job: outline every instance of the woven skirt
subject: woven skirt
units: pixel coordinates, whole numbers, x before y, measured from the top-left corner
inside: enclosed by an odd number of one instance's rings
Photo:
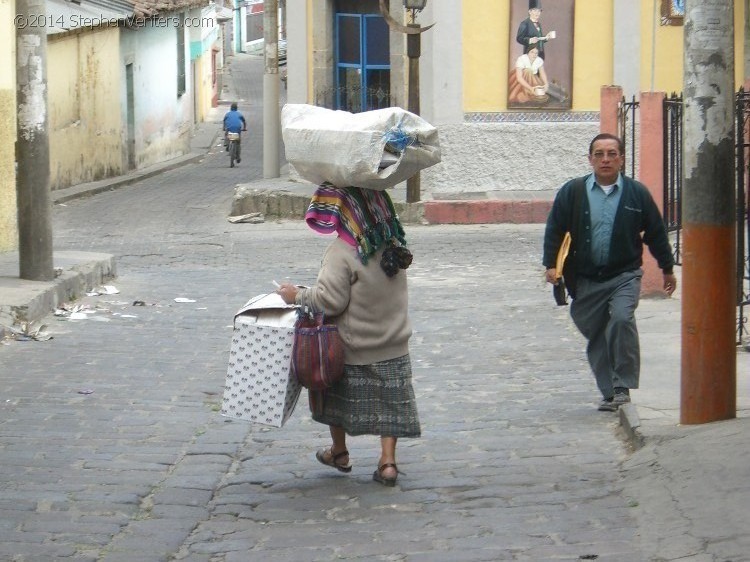
[[[386,437],[420,437],[421,431],[412,383],[410,355],[406,355],[399,358],[367,365],[345,365],[344,377],[324,392],[311,394],[311,407],[313,420],[324,424],[343,428],[348,435],[374,435]]]

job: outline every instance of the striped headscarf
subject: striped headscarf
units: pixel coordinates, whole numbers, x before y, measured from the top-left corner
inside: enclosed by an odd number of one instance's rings
[[[308,226],[317,232],[328,234],[336,232],[343,241],[356,248],[361,261],[365,265],[369,258],[382,247],[396,242],[402,246],[406,246],[405,233],[396,213],[390,197],[387,192],[356,187],[336,187],[325,182],[315,191],[305,216]]]

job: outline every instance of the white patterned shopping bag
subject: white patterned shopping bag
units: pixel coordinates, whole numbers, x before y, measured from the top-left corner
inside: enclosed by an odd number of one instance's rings
[[[290,369],[297,307],[285,304],[277,294],[273,293],[269,295],[260,295],[251,300],[236,314],[221,412],[223,416],[277,427],[281,427],[290,417],[297,403],[302,388]]]

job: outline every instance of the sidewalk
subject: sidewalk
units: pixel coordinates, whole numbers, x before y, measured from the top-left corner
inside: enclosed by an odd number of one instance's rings
[[[53,266],[56,270],[56,278],[51,281],[32,281],[19,278],[19,252],[0,252],[0,340],[4,337],[10,326],[37,323],[61,304],[78,299],[90,290],[117,276],[114,257],[108,254],[81,252],[53,252]],[[220,129],[220,114],[225,108],[215,108],[213,116],[197,126],[191,138],[191,149],[188,154],[124,175],[53,191],[51,195],[52,204],[62,204],[73,199],[91,196],[135,183],[181,166],[201,160],[214,143]]]

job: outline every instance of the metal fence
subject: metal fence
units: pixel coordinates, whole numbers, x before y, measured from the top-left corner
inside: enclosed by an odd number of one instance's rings
[[[738,310],[737,333],[737,343],[741,345],[743,336],[748,334],[747,325],[748,319],[746,310],[750,303],[750,210],[748,206],[748,197],[750,181],[750,175],[748,171],[748,156],[750,152],[750,93],[741,88],[736,97],[736,172],[737,246],[737,300]]]
[[[361,87],[333,87],[327,89],[318,91],[315,96],[315,105],[332,109],[348,111],[354,113],[386,108],[391,106],[391,98],[390,91],[382,88],[368,88],[363,91]]]
[[[634,95],[631,101],[627,101],[624,97],[619,105],[618,110],[619,135],[625,145],[626,152],[623,164],[622,171],[632,177],[636,177],[636,158],[637,152],[636,143],[637,137],[636,133],[637,111],[640,105]],[[627,173],[628,162],[630,165],[630,172]]]
[[[736,273],[737,295],[737,320],[736,343],[741,344],[744,336],[748,336],[748,311],[750,307],[750,210],[748,206],[748,187],[750,183],[750,173],[747,166],[750,161],[750,93],[740,89],[735,98],[736,122],[735,128],[736,148],[735,156],[736,198],[736,240],[737,260]],[[673,94],[664,100],[664,216],[665,224],[673,240],[676,262],[681,265],[681,248],[680,244],[682,223],[682,147],[683,133],[682,129],[683,97]]]
[[[663,105],[663,152],[664,156],[663,167],[664,186],[663,191],[663,216],[666,227],[672,241],[674,258],[677,264],[681,266],[681,226],[682,174],[682,126],[683,98],[674,93],[669,97],[665,97]]]

